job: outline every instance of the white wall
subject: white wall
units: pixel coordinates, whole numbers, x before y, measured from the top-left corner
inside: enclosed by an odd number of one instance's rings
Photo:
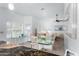
[[[0,32],[3,31],[5,33],[1,34],[0,35],[0,40],[7,40],[5,41],[10,40],[6,38],[7,31],[5,30],[7,30],[6,26],[6,22],[11,22],[23,24],[31,24],[32,26],[32,16],[26,16],[15,13],[10,11],[10,10],[2,8],[0,8]]]
[[[3,32],[3,34],[0,34],[0,40],[5,40],[6,32],[6,25],[5,27],[6,20],[5,13],[3,9],[0,9],[0,32]]]
[[[74,51],[74,52],[79,54],[79,16],[78,18],[79,14],[79,4],[77,4],[77,33],[76,31],[77,35],[77,39],[73,39],[66,35],[65,36],[65,40],[64,41],[65,45],[65,49],[69,49],[73,51]],[[74,34],[75,33],[71,34],[74,35]]]
[[[42,31],[54,31],[55,20],[57,19],[54,18],[49,18],[45,19],[41,19],[39,22],[38,30],[39,32]]]
[[[53,27],[56,19],[55,17],[57,12],[59,14],[59,16],[63,16],[63,13],[64,11],[63,8],[61,8],[64,5],[59,6],[56,9],[55,6],[54,7],[52,7],[52,12],[49,13],[46,17],[42,18],[43,16],[42,17],[39,17],[40,16],[36,17],[36,16],[33,16],[33,24],[32,25],[33,25],[33,32],[35,27],[37,27],[38,31],[47,31],[50,30],[50,31],[53,31]],[[0,7],[0,31],[2,31],[3,30],[4,31],[4,35],[1,35],[2,38],[0,40],[3,40],[3,39],[6,40],[6,23],[7,21],[11,21],[11,22],[23,23],[23,20],[25,15],[21,15],[21,14],[19,15],[19,13],[16,14],[16,12],[14,13],[8,10],[7,8],[5,8],[4,7],[2,8]],[[55,13],[52,13],[53,11],[55,11]],[[50,9],[50,6],[49,6],[49,9]],[[48,18],[46,18],[48,16]],[[60,9],[59,8],[60,8]],[[55,9],[55,10],[54,10]],[[59,10],[58,9],[59,9]],[[50,14],[51,13],[51,14]],[[18,14],[18,15],[17,15]],[[38,17],[39,17],[39,18]]]

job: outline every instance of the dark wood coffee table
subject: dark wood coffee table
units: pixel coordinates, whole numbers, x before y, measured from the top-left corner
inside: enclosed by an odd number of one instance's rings
[[[20,46],[16,47],[8,49],[0,49],[0,53],[1,57],[3,55],[4,57],[4,55],[9,56],[58,56],[58,55],[46,52],[39,50],[30,48],[23,46]],[[1,56],[1,52],[2,54]],[[6,54],[5,55],[5,53],[6,53]]]

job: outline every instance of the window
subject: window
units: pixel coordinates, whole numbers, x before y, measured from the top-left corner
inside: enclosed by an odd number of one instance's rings
[[[18,41],[20,38],[20,42],[22,42],[24,39],[25,37],[27,41],[27,38],[29,40],[31,32],[31,25],[27,24],[21,24],[12,22],[8,22],[6,23],[7,27],[7,37],[8,39],[12,39],[12,41]]]

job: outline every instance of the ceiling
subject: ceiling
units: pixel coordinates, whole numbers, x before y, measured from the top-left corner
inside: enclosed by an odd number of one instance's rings
[[[19,15],[30,16],[34,16],[42,18],[45,17],[55,17],[56,14],[60,14],[58,15],[63,16],[64,12],[64,3],[14,3],[14,5],[15,9],[12,11],[10,12],[14,12]],[[7,8],[5,9],[10,11],[8,8],[8,4],[6,3],[0,3],[0,8]]]

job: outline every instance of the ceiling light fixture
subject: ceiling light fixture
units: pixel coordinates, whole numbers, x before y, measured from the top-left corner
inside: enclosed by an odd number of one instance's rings
[[[10,3],[8,5],[9,10],[14,10],[14,4]]]
[[[43,16],[47,16],[47,10],[44,8],[39,9],[41,10],[41,15]]]
[[[45,10],[45,8],[41,8],[40,10]]]

